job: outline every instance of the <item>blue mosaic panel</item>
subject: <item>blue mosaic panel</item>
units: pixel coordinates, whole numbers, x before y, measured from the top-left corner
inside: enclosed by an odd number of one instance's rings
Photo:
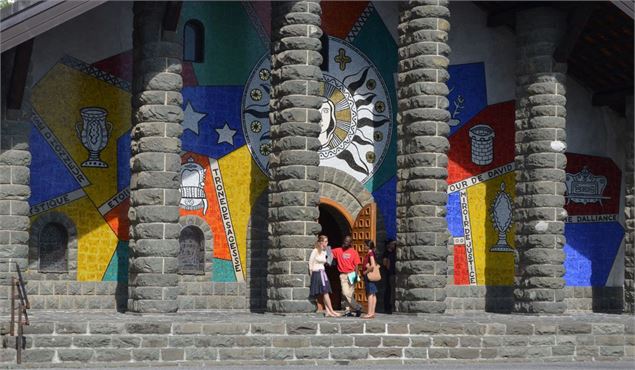
[[[240,109],[243,90],[243,86],[224,86],[218,87],[200,86],[198,87],[184,87],[182,91],[184,115],[182,142],[183,150],[205,155],[217,159],[246,144],[242,129]]]
[[[455,65],[450,65],[448,69],[450,76],[447,85],[450,91],[448,98],[450,104],[449,109],[451,114],[450,129],[450,135],[454,134],[459,128],[487,106],[487,97],[484,62]]]
[[[235,282],[236,280],[235,273],[233,267],[232,260],[226,260],[215,258],[213,260],[213,270],[212,281],[217,282]]]
[[[53,151],[49,145],[36,128],[32,127],[30,135],[30,141],[29,145],[32,157],[30,168],[30,176],[31,196],[28,201],[31,206],[78,189],[81,187],[69,172]]]
[[[117,181],[118,191],[122,191],[122,190],[130,185],[130,170],[131,142],[130,131],[128,131],[117,140]]]
[[[565,230],[566,243],[563,249],[566,255],[564,264],[565,270],[564,278],[567,286],[605,286],[624,234],[624,230],[618,222],[607,222],[603,223],[565,223]]]
[[[128,282],[128,269],[129,265],[128,250],[129,245],[128,241],[119,241],[117,245],[116,249],[105,273],[102,280],[105,281],[109,281]]]
[[[395,175],[392,178],[382,185],[372,193],[374,199],[377,204],[380,213],[383,219],[387,235],[385,237],[395,239],[396,237],[396,186],[397,180]]]
[[[464,231],[461,213],[460,204],[460,199],[459,192],[455,192],[448,195],[447,212],[446,219],[448,224],[448,228],[450,232],[453,237],[464,237]]]

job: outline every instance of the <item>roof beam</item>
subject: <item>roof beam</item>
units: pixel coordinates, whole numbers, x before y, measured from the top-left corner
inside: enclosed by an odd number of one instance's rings
[[[182,5],[182,1],[167,1],[163,21],[163,31],[171,31],[173,32],[177,30]]]
[[[633,94],[633,86],[615,90],[607,91],[603,91],[594,93],[592,97],[592,106],[601,106],[621,104],[625,103],[626,96]]]
[[[594,4],[589,3],[575,7],[570,13],[568,19],[568,26],[565,34],[554,52],[553,57],[556,62],[565,63],[568,59],[594,10]]]
[[[84,13],[102,4],[105,0],[79,0],[75,1],[41,1],[17,13],[4,18],[0,24],[0,38],[2,41],[0,44],[0,51],[4,52],[59,25]]]
[[[7,99],[7,108],[18,110],[21,108],[26,82],[33,46],[33,39],[30,39],[16,47],[12,71]]]

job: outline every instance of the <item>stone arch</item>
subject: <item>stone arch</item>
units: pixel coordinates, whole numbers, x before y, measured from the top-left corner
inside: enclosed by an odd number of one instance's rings
[[[66,271],[56,272],[41,272],[44,274],[61,274],[63,279],[75,280],[77,273],[77,261],[78,237],[76,225],[66,214],[53,211],[42,215],[35,220],[31,225],[29,243],[29,262],[28,267],[30,272],[39,273],[39,254],[41,233],[46,226],[50,224],[56,224],[62,227],[67,232],[67,251],[66,249],[67,266]]]
[[[330,167],[319,167],[319,195],[321,199],[327,198],[332,202],[338,204],[348,212],[354,220],[357,216],[362,208],[375,200],[372,195],[356,178],[341,170]],[[384,222],[380,212],[377,213],[377,244],[383,248],[383,243],[387,234]]]
[[[198,227],[202,231],[204,238],[204,274],[180,274],[180,279],[184,281],[211,281],[213,270],[213,262],[214,240],[213,233],[210,227],[206,221],[200,217],[193,215],[188,215],[179,217],[179,224],[182,230],[183,229],[190,226]]]

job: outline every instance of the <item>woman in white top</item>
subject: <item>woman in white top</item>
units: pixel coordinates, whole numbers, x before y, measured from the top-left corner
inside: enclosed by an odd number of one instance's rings
[[[331,291],[330,283],[326,274],[324,265],[327,260],[326,248],[328,243],[328,238],[324,235],[320,235],[311,253],[309,260],[309,272],[311,276],[310,292],[311,296],[316,298],[321,296],[324,303],[326,312],[325,316],[334,317],[342,316],[335,312],[332,307],[329,295]]]

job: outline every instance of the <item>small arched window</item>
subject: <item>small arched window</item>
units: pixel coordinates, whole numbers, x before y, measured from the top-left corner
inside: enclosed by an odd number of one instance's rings
[[[41,229],[39,237],[39,272],[67,272],[67,267],[68,233],[65,227],[55,222],[49,222]]]
[[[201,63],[204,61],[204,28],[201,22],[197,20],[190,20],[184,25],[183,54],[183,60],[192,62]]]
[[[201,229],[195,226],[188,226],[183,228],[179,237],[179,244],[180,246],[178,258],[179,273],[184,274],[204,274],[204,248],[205,238]]]

